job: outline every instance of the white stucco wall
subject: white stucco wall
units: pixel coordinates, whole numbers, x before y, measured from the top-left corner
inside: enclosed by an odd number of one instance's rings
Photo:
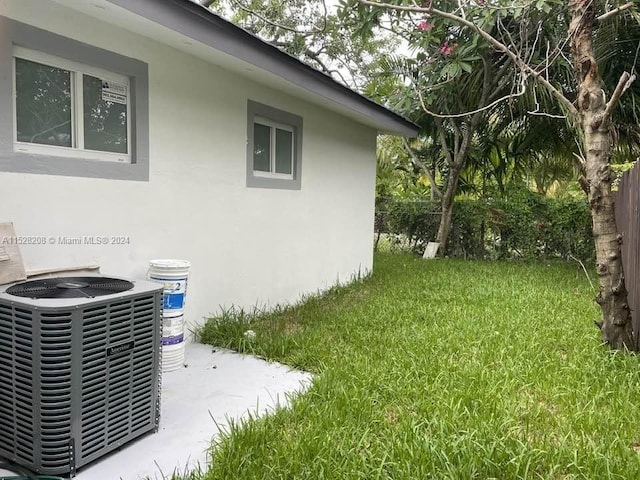
[[[254,306],[297,301],[301,294],[321,290],[371,268],[373,224],[376,131],[278,91],[274,91],[157,42],[51,3],[34,0],[0,0],[0,14],[69,37],[144,61],[149,64],[150,142],[150,182],[125,181],[0,172],[0,221],[13,221],[18,235],[66,237],[103,235],[130,237],[130,245],[66,245],[22,246],[22,253],[27,269],[63,267],[97,263],[104,274],[144,279],[149,258],[185,258],[193,263],[186,310],[187,321],[194,323],[223,306]],[[302,190],[296,191],[246,188],[246,106],[248,98],[304,117]]]

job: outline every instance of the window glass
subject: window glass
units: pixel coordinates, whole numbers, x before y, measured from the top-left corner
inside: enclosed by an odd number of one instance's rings
[[[276,151],[275,172],[283,174],[292,174],[293,144],[293,133],[289,131],[276,128]]]
[[[267,126],[258,123],[254,123],[254,171],[270,172],[270,167],[271,135],[271,128]]]
[[[126,86],[84,74],[83,76],[84,138],[85,149],[127,154],[128,150],[127,139],[127,102],[128,94]]]
[[[301,190],[303,118],[293,114],[273,107],[249,100],[247,102],[247,129],[248,133],[246,154],[246,186],[252,188],[272,188],[294,190]]]
[[[18,58],[16,58],[16,114],[17,140],[23,142],[68,147],[73,147],[72,128],[71,74],[69,71]]]

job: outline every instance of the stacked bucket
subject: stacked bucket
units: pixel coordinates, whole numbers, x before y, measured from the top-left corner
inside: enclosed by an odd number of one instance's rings
[[[185,345],[184,322],[184,309],[189,272],[191,264],[186,260],[166,259],[158,259],[149,261],[148,279],[164,284],[163,299],[162,344],[162,371],[167,372],[179,369],[184,366]]]

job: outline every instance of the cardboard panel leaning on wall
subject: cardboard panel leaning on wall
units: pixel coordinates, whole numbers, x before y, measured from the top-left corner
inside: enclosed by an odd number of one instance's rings
[[[26,275],[24,266],[20,252],[20,248],[19,244],[22,237],[17,237],[12,223],[0,223],[0,285],[14,282],[26,279]]]

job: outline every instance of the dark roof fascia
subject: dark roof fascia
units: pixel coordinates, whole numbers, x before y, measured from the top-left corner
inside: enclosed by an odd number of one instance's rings
[[[278,76],[306,90],[338,103],[354,111],[371,119],[373,123],[381,126],[381,131],[397,133],[406,136],[417,136],[419,128],[413,123],[383,106],[361,95],[337,82],[330,77],[245,30],[222,18],[209,9],[189,0],[107,0],[111,3],[209,46]]]

